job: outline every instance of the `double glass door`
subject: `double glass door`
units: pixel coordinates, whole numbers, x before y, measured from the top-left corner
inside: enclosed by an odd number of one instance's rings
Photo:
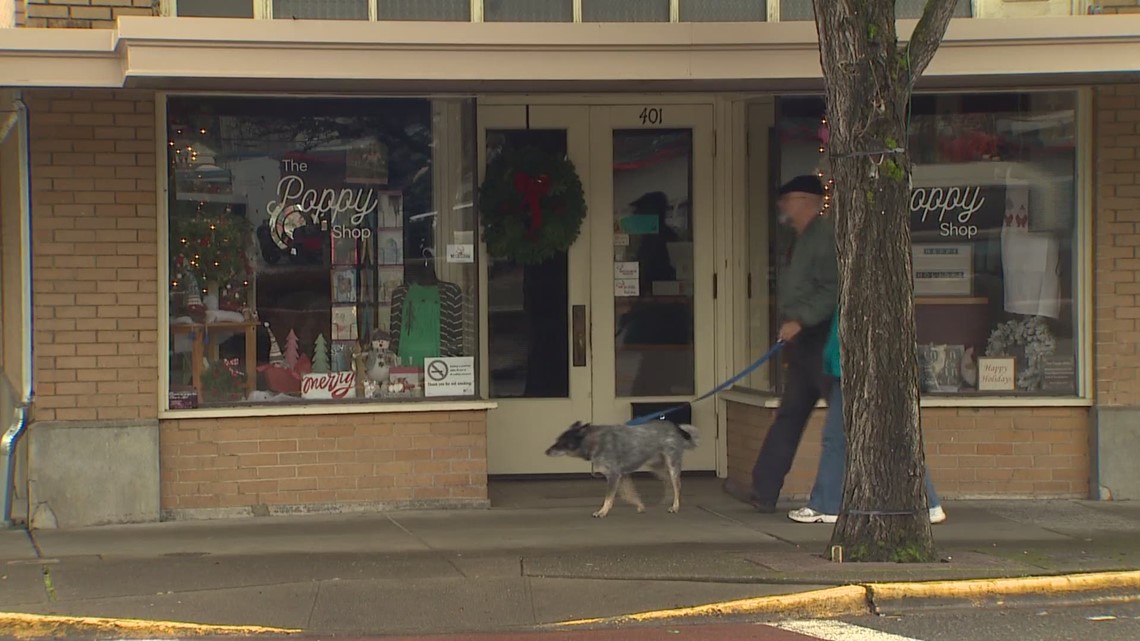
[[[520,265],[511,260],[484,256],[483,323],[485,353],[482,363],[483,388],[499,406],[488,414],[488,465],[490,474],[536,474],[584,471],[582,461],[544,456],[544,451],[571,422],[623,423],[636,414],[687,401],[713,386],[713,289],[712,106],[611,106],[488,105],[479,107],[480,168],[506,147],[525,146],[568,157],[574,164],[586,194],[587,213],[578,238],[570,249],[539,265]],[[701,446],[686,456],[686,469],[715,470],[716,417],[712,400],[693,405],[691,421],[702,430]]]

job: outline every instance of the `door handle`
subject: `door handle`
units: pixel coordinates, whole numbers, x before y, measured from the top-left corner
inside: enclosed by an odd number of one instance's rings
[[[586,305],[574,305],[572,308],[572,363],[574,367],[582,367],[586,366],[587,335]]]

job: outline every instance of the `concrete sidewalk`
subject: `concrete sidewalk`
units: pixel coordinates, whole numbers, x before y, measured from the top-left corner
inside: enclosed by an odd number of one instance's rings
[[[849,583],[1003,577],[1140,568],[1140,504],[1057,501],[947,503],[948,521],[934,530],[943,562],[922,566],[887,564],[833,564],[821,558],[832,527],[792,523],[784,514],[760,515],[723,493],[715,479],[686,479],[682,512],[672,516],[656,505],[643,515],[621,504],[605,519],[591,519],[604,487],[599,481],[499,483],[493,488],[494,509],[486,511],[406,512],[352,516],[305,516],[96,528],[72,531],[0,531],[0,611],[264,626],[328,633],[381,634],[497,630],[760,596],[785,594]],[[648,502],[662,497],[656,482],[640,488]]]

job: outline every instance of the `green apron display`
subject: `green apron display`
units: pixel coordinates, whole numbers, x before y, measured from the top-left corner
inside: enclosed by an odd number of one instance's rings
[[[423,368],[425,358],[440,356],[440,296],[438,287],[427,287],[413,284],[408,286],[402,305],[402,325],[400,333],[399,355],[403,364]]]

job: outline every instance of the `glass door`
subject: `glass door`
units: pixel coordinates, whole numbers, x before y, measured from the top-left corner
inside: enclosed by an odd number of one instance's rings
[[[647,105],[592,107],[590,113],[592,278],[593,360],[593,413],[595,422],[623,422],[640,413],[691,400],[714,386],[713,300],[714,296],[713,161],[712,106]],[[713,399],[692,406],[691,422],[702,430],[702,446],[685,458],[685,469],[715,469],[716,415]]]
[[[498,475],[582,472],[581,460],[543,455],[545,450],[563,430],[576,420],[591,421],[591,362],[588,345],[590,288],[591,284],[590,225],[584,221],[579,238],[570,249],[538,265],[520,265],[509,259],[489,258],[484,252],[480,309],[486,310],[485,322],[480,324],[486,352],[481,360],[483,388],[499,406],[488,413],[488,473]],[[479,106],[480,172],[497,153],[509,147],[529,146],[545,153],[567,155],[574,164],[589,195],[589,161],[588,108],[526,105]]]

